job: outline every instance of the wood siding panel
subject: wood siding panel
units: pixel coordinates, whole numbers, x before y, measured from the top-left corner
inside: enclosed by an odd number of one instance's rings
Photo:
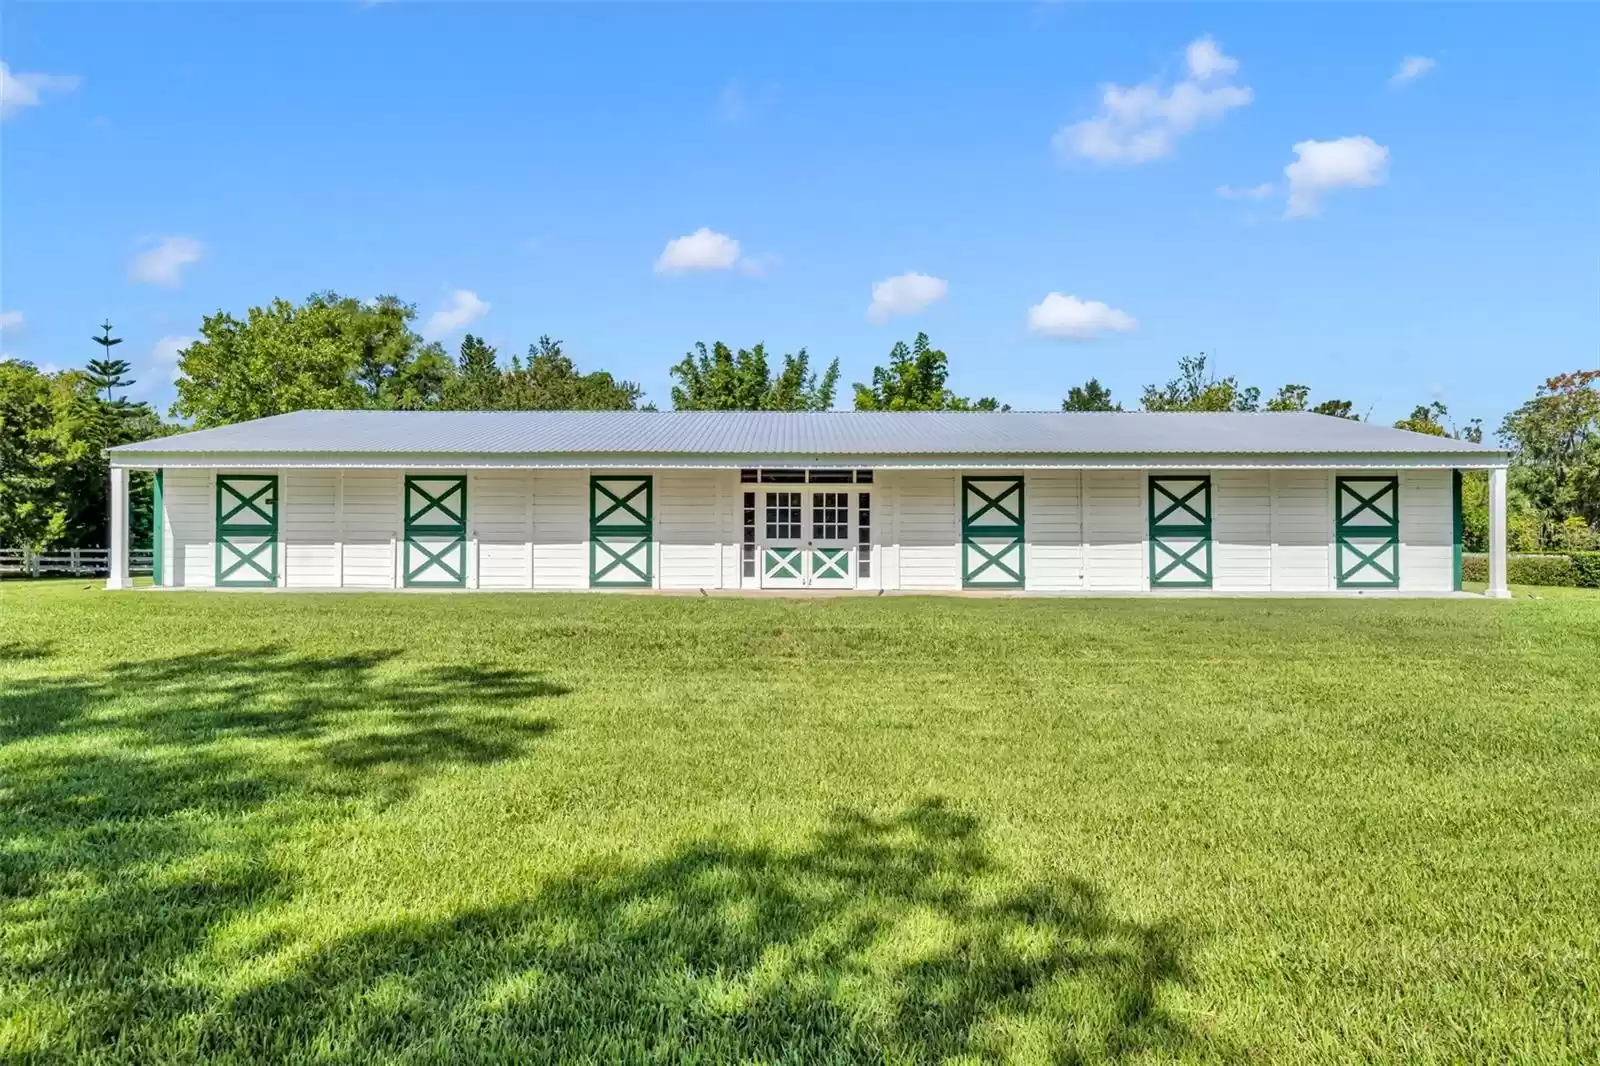
[[[1136,591],[1147,587],[1147,569],[1146,539],[1148,522],[1144,474],[1138,471],[1116,470],[1090,470],[1084,472],[1086,564],[1086,588],[1098,591]]]
[[[719,507],[718,477],[712,472],[660,473],[655,479],[656,534],[659,556],[658,587],[685,589],[719,587],[722,569],[720,545],[725,515]]]
[[[1279,470],[1271,472],[1272,492],[1272,590],[1277,591],[1326,591],[1333,588],[1331,573],[1331,548],[1333,536],[1331,501],[1331,475],[1324,471]]]
[[[337,502],[339,475],[336,471],[310,470],[289,470],[282,473],[282,505],[279,526],[283,557],[284,583],[291,588],[330,588],[339,586],[339,575]]]
[[[1213,494],[1213,588],[1219,591],[1246,592],[1265,592],[1272,588],[1272,483],[1269,471],[1238,470],[1213,472],[1212,476]]]
[[[401,535],[402,476],[399,472],[347,470],[343,472],[343,526],[341,532],[343,559],[343,586],[350,588],[395,588],[395,539]]]
[[[1081,473],[1076,471],[1027,474],[1025,487],[1026,575],[1028,589],[1044,591],[1078,590],[1084,587],[1083,513],[1081,503]]]
[[[956,476],[942,473],[896,472],[894,476],[898,557],[899,588],[908,589],[956,589],[961,587],[959,563],[960,529]]]
[[[1400,510],[1400,589],[1410,591],[1448,592],[1453,590],[1453,521],[1452,474],[1450,470],[1402,471],[1399,486]]]
[[[589,587],[588,531],[589,525],[589,470],[554,470],[534,472],[533,481],[533,585],[540,589],[585,589]]]
[[[476,586],[485,589],[528,589],[533,584],[533,477],[527,471],[479,471],[471,474],[468,487],[468,503],[471,514],[469,530],[470,545],[476,545]]]
[[[167,469],[163,476],[163,489],[170,543],[170,584],[176,587],[211,587],[214,583],[215,559],[215,517],[214,478],[210,470]]]

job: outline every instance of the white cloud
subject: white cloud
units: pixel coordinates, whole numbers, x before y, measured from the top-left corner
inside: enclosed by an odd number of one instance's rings
[[[181,275],[183,268],[201,260],[203,253],[202,245],[192,238],[176,236],[164,238],[158,243],[135,256],[128,267],[128,279],[133,282],[176,287],[181,284]]]
[[[1396,87],[1404,85],[1431,72],[1436,66],[1436,61],[1428,57],[1414,56],[1409,56],[1404,58],[1399,68],[1389,80],[1389,84]]]
[[[459,289],[452,292],[449,302],[430,316],[424,328],[424,335],[431,339],[440,338],[475,322],[487,314],[491,306],[469,290]]]
[[[1191,77],[1197,81],[1206,81],[1218,75],[1230,75],[1236,72],[1239,65],[1237,60],[1222,53],[1213,39],[1208,36],[1192,41],[1186,51],[1187,66]]]
[[[913,314],[944,298],[948,291],[948,281],[916,272],[909,272],[874,283],[872,287],[872,301],[867,311],[870,321],[882,324],[894,316]]]
[[[11,118],[27,108],[40,105],[42,94],[71,92],[81,84],[81,79],[74,75],[57,75],[37,73],[13,73],[4,61],[0,59],[0,118]]]
[[[13,331],[21,329],[24,323],[24,317],[22,311],[7,311],[0,314],[0,330],[6,330]]]
[[[1264,199],[1272,196],[1276,191],[1276,187],[1270,183],[1263,183],[1258,185],[1249,187],[1236,187],[1228,185],[1219,186],[1215,191],[1218,196],[1229,199]]]
[[[1137,321],[1128,314],[1099,301],[1083,301],[1074,296],[1052,291],[1038,304],[1031,307],[1028,314],[1028,324],[1032,331],[1054,337],[1078,340],[1088,340],[1106,332],[1125,333],[1137,329]]]
[[[1190,43],[1186,55],[1189,78],[1164,90],[1157,80],[1134,86],[1104,85],[1101,89],[1101,110],[1095,117],[1060,128],[1052,139],[1055,150],[1062,158],[1081,157],[1101,163],[1138,163],[1170,155],[1177,140],[1193,131],[1202,122],[1218,119],[1231,110],[1248,105],[1254,97],[1251,88],[1223,83],[1237,70],[1239,61],[1222,53],[1209,36]]]
[[[1293,145],[1293,150],[1299,158],[1285,167],[1289,188],[1286,218],[1311,218],[1320,213],[1322,197],[1330,191],[1342,188],[1368,188],[1383,184],[1387,177],[1389,149],[1364,136],[1356,136],[1327,141],[1306,140]]]
[[[733,268],[739,261],[740,242],[722,233],[703,227],[689,235],[669,240],[655,265],[656,272],[662,274],[679,274],[695,270],[723,270]]]
[[[175,371],[182,351],[192,344],[200,340],[200,336],[170,335],[161,337],[152,348],[151,359],[158,369],[170,369]]]

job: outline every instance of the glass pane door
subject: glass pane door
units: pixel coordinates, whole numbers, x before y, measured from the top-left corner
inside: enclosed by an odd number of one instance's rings
[[[854,543],[850,492],[813,490],[810,494],[809,534],[808,543],[809,581],[814,588],[845,588],[854,586],[853,549]]]
[[[804,586],[806,577],[803,517],[803,490],[772,491],[763,492],[762,537],[760,556],[761,585],[765,588],[796,588]]]

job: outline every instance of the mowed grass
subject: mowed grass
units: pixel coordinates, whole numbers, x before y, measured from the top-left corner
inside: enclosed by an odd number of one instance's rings
[[[73,1062],[1296,1062],[1600,1062],[1600,597],[1488,601],[835,599],[820,601],[597,596],[110,594],[64,583],[0,586],[0,1060]]]

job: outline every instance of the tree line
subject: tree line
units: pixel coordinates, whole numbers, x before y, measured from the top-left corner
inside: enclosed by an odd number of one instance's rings
[[[94,340],[103,350],[82,369],[46,373],[18,359],[0,362],[0,546],[87,547],[106,543],[106,448],[194,428],[206,428],[305,409],[465,410],[653,410],[639,385],[601,370],[582,370],[548,334],[507,359],[481,337],[467,333],[454,354],[415,332],[416,307],[389,295],[369,302],[324,291],[297,304],[278,298],[239,317],[223,310],[203,318],[199,338],[179,353],[176,399],[165,422],[149,404],[128,401],[129,365],[113,356],[110,324]],[[1514,550],[1600,547],[1600,369],[1552,377],[1503,421],[1496,436],[1516,453],[1511,478],[1510,537]],[[841,383],[838,359],[819,369],[806,350],[772,356],[761,343],[742,349],[719,342],[698,343],[670,368],[672,408],[679,410],[821,411],[834,409]],[[1314,396],[1306,384],[1286,383],[1269,396],[1232,376],[1219,377],[1203,353],[1179,358],[1175,377],[1144,386],[1135,409],[1146,411],[1303,411],[1357,420],[1367,417],[1350,399]],[[852,384],[853,407],[862,411],[1009,411],[997,398],[961,396],[949,387],[950,359],[921,332],[909,343],[897,342],[867,381]],[[1418,404],[1397,428],[1476,441],[1484,439],[1480,420],[1454,426],[1444,403]],[[1097,378],[1068,389],[1061,410],[1112,412],[1127,410]],[[1466,479],[1468,547],[1486,545],[1486,482],[1479,476]],[[132,485],[133,530],[149,530],[149,485],[137,477]]]

